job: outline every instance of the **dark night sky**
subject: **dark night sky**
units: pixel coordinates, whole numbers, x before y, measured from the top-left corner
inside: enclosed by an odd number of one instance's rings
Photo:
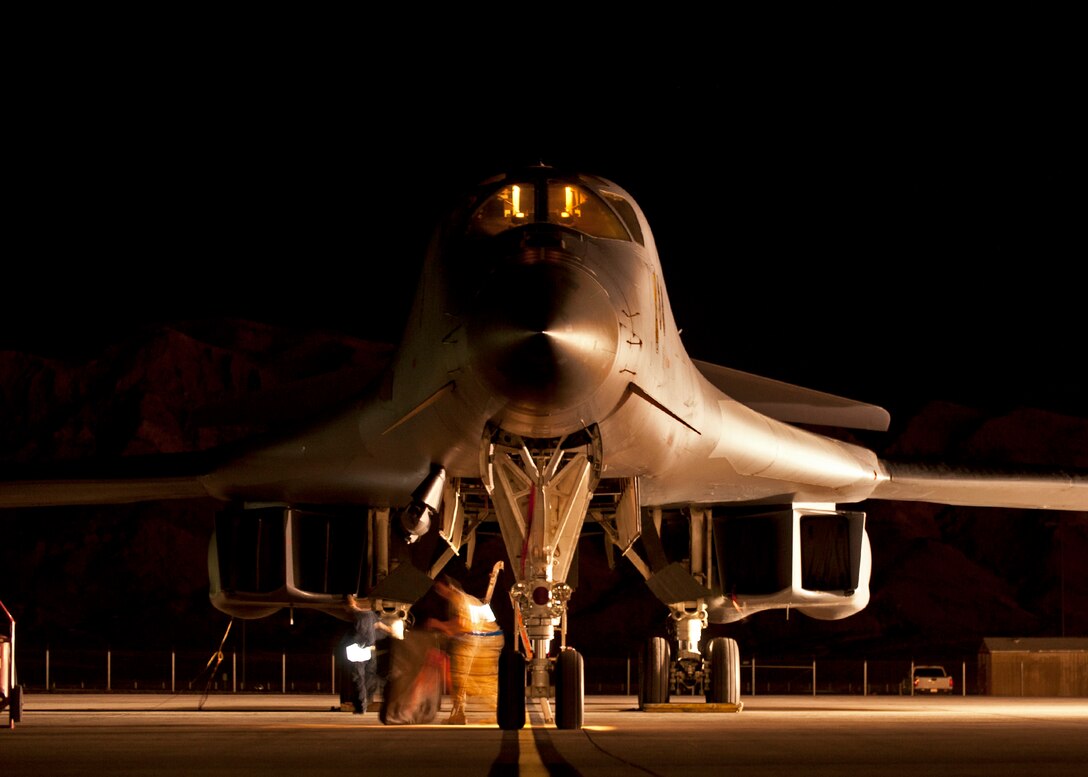
[[[122,62],[48,76],[49,89],[30,90],[15,122],[16,236],[8,255],[0,345],[34,343],[75,346],[151,318],[233,315],[299,323],[389,339],[397,336],[430,229],[453,193],[508,166],[541,161],[602,174],[628,189],[643,207],[655,232],[676,317],[694,356],[904,410],[925,399],[1038,404],[1084,414],[1088,385],[1083,374],[1083,174],[1071,104],[1041,64],[1026,70],[1015,60],[989,71],[952,57],[941,65],[790,69],[608,91],[608,99],[544,89],[483,95],[459,78],[379,86],[343,73],[320,79],[320,69],[225,73],[166,66],[149,72]]]

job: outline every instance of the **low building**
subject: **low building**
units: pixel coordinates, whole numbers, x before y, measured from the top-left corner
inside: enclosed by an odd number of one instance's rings
[[[979,656],[979,681],[981,694],[995,696],[1056,697],[1088,697],[1088,638],[985,638]]]

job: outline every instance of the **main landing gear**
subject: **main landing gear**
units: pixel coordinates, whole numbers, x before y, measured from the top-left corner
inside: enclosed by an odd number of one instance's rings
[[[656,706],[669,704],[673,693],[701,687],[706,703],[740,709],[740,663],[738,646],[734,639],[722,637],[713,638],[707,644],[705,657],[686,657],[673,660],[668,641],[662,637],[653,637],[646,644],[640,658],[639,669],[639,709],[651,709]]]

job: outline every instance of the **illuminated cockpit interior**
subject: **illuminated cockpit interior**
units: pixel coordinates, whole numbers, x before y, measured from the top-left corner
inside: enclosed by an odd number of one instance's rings
[[[596,193],[588,188],[568,181],[549,181],[540,183],[528,182],[507,185],[494,193],[476,209],[470,223],[469,233],[491,236],[512,228],[532,223],[549,223],[566,226],[598,238],[643,242],[633,209],[623,197],[606,192]]]

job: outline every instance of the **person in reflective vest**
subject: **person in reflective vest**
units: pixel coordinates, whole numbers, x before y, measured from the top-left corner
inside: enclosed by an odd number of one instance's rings
[[[452,710],[447,724],[466,724],[466,702],[468,697],[476,697],[487,716],[482,722],[492,722],[497,704],[498,658],[504,643],[504,635],[490,606],[490,600],[502,562],[497,562],[492,571],[488,590],[483,600],[469,595],[449,578],[435,581],[434,589],[448,601],[450,618],[445,621],[429,620],[430,627],[447,635],[450,669]]]
[[[353,641],[348,643],[346,647],[348,661],[350,662],[354,691],[352,698],[353,710],[354,714],[361,714],[366,712],[369,702],[373,700],[379,688],[379,679],[377,669],[376,643],[393,633],[392,629],[381,621],[379,614],[368,606],[362,606],[354,595],[347,595],[346,605],[353,617],[354,626]]]

